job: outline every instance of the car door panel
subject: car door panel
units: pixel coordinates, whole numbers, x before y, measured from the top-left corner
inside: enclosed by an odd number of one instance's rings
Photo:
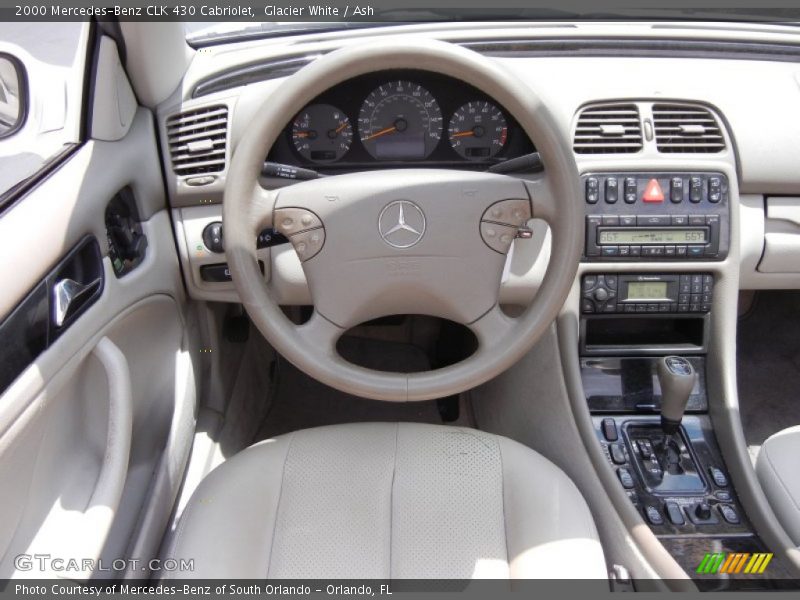
[[[185,432],[193,429],[196,389],[191,351],[186,332],[186,304],[160,168],[152,113],[138,107],[126,132],[118,140],[88,140],[63,164],[0,216],[0,237],[5,251],[0,254],[0,322],[4,323],[30,299],[33,323],[45,310],[52,331],[54,312],[54,283],[73,276],[83,285],[95,281],[79,271],[58,272],[62,260],[83,243],[97,244],[102,280],[95,299],[67,321],[36,353],[20,347],[21,371],[0,394],[0,533],[0,578],[45,575],[79,578],[91,575],[93,569],[65,572],[19,569],[17,556],[42,552],[58,558],[98,559],[154,557],[178,489],[189,448]],[[110,259],[105,216],[107,204],[123,189],[130,190],[147,244],[146,253],[133,269],[118,278]],[[160,501],[154,507],[148,499],[157,493]]]

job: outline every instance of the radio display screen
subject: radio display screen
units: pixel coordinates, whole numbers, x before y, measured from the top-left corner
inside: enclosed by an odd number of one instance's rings
[[[668,300],[667,289],[667,282],[636,282],[632,281],[628,283],[626,300],[630,301],[651,300]]]
[[[668,229],[601,229],[598,233],[598,244],[603,245],[632,244],[637,245],[660,244],[703,244],[708,242],[708,233],[706,229],[684,229],[670,228]]]

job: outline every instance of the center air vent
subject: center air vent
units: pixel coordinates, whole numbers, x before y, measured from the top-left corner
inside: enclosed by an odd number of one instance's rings
[[[637,106],[632,104],[592,106],[583,110],[578,119],[573,146],[575,152],[581,154],[609,154],[634,153],[642,150],[642,140],[641,125]]]
[[[169,117],[167,121],[167,135],[174,173],[181,176],[217,172],[225,169],[228,109],[223,104],[180,113]]]
[[[697,106],[654,104],[653,109],[653,118],[656,143],[658,151],[664,153],[717,153],[725,150],[725,142],[719,126],[715,118],[707,109]]]

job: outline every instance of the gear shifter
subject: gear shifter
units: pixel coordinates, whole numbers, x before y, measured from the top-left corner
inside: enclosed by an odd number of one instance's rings
[[[665,356],[658,362],[657,373],[661,390],[661,427],[666,436],[670,436],[678,431],[689,398],[697,380],[697,374],[689,361],[685,358],[678,356]]]

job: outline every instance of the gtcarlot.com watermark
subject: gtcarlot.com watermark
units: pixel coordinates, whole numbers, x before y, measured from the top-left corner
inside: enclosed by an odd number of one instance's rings
[[[194,572],[194,559],[177,559],[173,558],[155,559],[144,561],[137,559],[120,559],[108,560],[84,558],[66,558],[56,557],[49,554],[20,554],[15,557],[14,563],[17,570],[23,572],[46,572],[66,574],[74,573],[76,574],[88,572],[97,573],[104,572],[108,573],[137,571],[164,572]]]

